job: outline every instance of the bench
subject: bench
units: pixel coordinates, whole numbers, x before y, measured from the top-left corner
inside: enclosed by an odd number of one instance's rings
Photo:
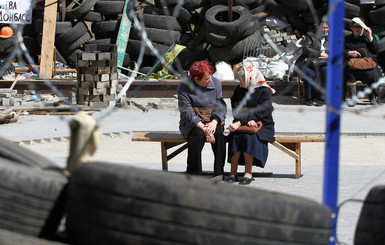
[[[146,132],[142,131],[133,132],[132,141],[137,141],[160,142],[161,145],[162,170],[168,171],[168,161],[182,152],[187,148],[187,142],[179,132],[167,131],[168,132],[154,131],[150,131]],[[308,142],[324,142],[325,138],[322,136],[275,136],[276,140],[269,143],[274,146],[291,157],[295,159],[295,178],[298,179],[301,175],[301,143]],[[182,144],[184,144],[178,148],[174,151],[168,154],[167,150]]]

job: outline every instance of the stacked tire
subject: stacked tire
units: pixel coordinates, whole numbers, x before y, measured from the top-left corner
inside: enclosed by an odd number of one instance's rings
[[[257,31],[256,23],[248,10],[242,6],[234,6],[232,9],[232,14],[233,18],[232,21],[228,21],[228,7],[223,5],[215,5],[208,10],[205,15],[206,35],[206,39],[212,46],[209,51],[209,54],[212,61],[230,61],[234,59],[242,58],[243,48],[246,44],[246,38],[253,34]],[[227,50],[227,52],[223,51]]]
[[[68,181],[60,169],[53,163],[41,156],[16,144],[4,139],[0,139],[0,229],[6,230],[30,236],[51,239],[55,239],[57,233],[57,229],[64,212],[65,194],[66,185]]]
[[[371,189],[365,199],[360,215],[357,225],[354,240],[354,245],[364,245],[368,244],[375,245],[383,244],[385,240],[385,232],[384,228],[385,224],[385,186],[376,186]]]
[[[66,230],[71,243],[87,245],[98,244],[261,244],[328,244],[332,226],[330,209],[321,204],[302,198],[260,190],[231,186],[201,178],[167,172],[141,169],[107,163],[94,163],[79,165],[74,171],[69,184]]]

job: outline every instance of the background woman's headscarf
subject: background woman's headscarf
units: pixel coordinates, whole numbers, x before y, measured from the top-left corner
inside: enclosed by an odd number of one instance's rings
[[[239,77],[244,74],[245,78],[245,87],[248,89],[255,89],[262,86],[267,87],[271,90],[274,95],[275,92],[276,91],[267,84],[263,75],[259,69],[255,67],[251,66],[246,66],[242,68],[244,69],[240,69],[240,73],[238,74],[238,78]]]

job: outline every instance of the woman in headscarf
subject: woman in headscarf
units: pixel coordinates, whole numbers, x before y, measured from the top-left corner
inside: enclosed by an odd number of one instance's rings
[[[367,27],[363,18],[359,17],[352,18],[352,34],[351,34],[345,38],[345,59],[344,78],[349,95],[351,100],[348,100],[348,106],[355,106],[357,100],[354,100],[354,96],[356,96],[356,81],[359,80],[366,84],[371,88],[371,92],[368,96],[371,104],[375,106],[378,102],[379,89],[377,88],[375,89],[371,87],[372,84],[377,82],[381,76],[381,71],[377,64],[373,69],[363,70],[354,70],[350,68],[347,64],[348,60],[352,58],[357,58],[370,57],[377,63],[377,57],[376,55],[378,47],[378,43],[373,32],[372,32],[371,28]]]
[[[253,178],[252,171],[252,166],[254,165],[264,168],[268,155],[268,142],[274,142],[274,121],[272,115],[273,110],[272,99],[272,95],[275,91],[267,84],[261,72],[256,68],[252,66],[241,67],[238,73],[238,79],[240,83],[235,89],[231,99],[231,104],[234,118],[233,122],[228,128],[230,132],[229,137],[228,156],[228,160],[231,164],[231,172],[228,180],[231,184],[238,180],[237,172],[238,164],[245,164],[245,169],[244,178],[239,180],[239,184],[244,185],[250,184]],[[263,125],[257,133],[247,133],[237,132],[240,126],[257,127],[260,121]]]

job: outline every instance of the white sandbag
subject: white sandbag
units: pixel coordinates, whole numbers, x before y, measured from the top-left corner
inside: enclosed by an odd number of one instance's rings
[[[268,65],[266,69],[263,71],[263,75],[264,75],[266,79],[283,79],[283,76],[286,75],[287,72],[289,68],[288,64],[286,64],[277,54]]]
[[[216,70],[212,76],[216,77],[221,80],[234,80],[234,74],[231,65],[223,61],[219,61],[215,63],[215,68]]]

